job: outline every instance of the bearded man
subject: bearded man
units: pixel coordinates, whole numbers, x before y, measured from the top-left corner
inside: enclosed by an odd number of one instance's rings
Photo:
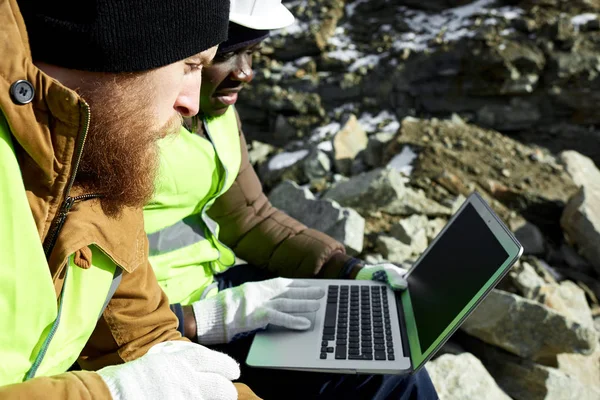
[[[226,39],[229,2],[220,0],[94,0],[0,0],[0,219],[0,383],[0,399],[29,398],[209,398],[217,399],[254,398],[252,393],[245,385],[231,383],[240,375],[238,366],[233,359],[182,339],[172,312],[147,260],[148,247],[140,209],[153,193],[157,140],[179,130],[182,118],[197,114],[202,67],[211,61],[218,43]],[[66,372],[76,360],[86,371]]]

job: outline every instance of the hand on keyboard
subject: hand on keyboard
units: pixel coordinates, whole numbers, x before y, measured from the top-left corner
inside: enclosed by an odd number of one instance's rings
[[[311,321],[304,316],[298,315],[318,311],[320,304],[319,300],[326,294],[323,289],[290,279],[282,278],[277,278],[264,281],[246,283],[238,287],[223,290],[214,297],[198,301],[192,305],[197,322],[199,344],[213,344],[230,342],[237,335],[243,335],[266,327],[270,325],[296,330],[308,330],[311,326]]]
[[[407,283],[404,277],[407,271],[405,269],[389,263],[381,263],[383,264],[368,265],[364,265],[357,274],[355,279],[360,280],[372,280],[382,282],[388,284],[393,290],[403,290],[407,288]]]

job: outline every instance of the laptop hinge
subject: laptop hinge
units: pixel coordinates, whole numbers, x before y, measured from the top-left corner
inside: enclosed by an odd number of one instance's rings
[[[407,324],[405,319],[405,315],[401,298],[402,298],[401,293],[398,293],[394,296],[396,300],[396,307],[398,315],[398,319],[402,324],[400,331],[403,350],[404,355],[411,360],[411,370],[414,369],[410,352],[410,347],[408,342],[407,329]]]

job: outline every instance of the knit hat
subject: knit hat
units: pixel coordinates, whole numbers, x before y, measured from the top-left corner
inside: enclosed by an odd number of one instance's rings
[[[235,51],[241,48],[260,42],[269,36],[269,30],[260,30],[248,28],[230,21],[229,24],[228,35],[228,39],[219,46],[217,53],[221,54]]]
[[[17,0],[26,25],[33,59],[66,68],[89,71],[117,73],[148,70],[164,66],[197,54],[218,44],[226,39],[230,4],[228,0]]]

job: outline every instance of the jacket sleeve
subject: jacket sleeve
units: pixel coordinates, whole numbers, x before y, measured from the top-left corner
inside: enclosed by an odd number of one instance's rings
[[[133,360],[142,356],[155,344],[172,340],[185,340],[177,330],[178,322],[177,318],[170,309],[167,297],[159,286],[150,263],[147,261],[131,273],[123,272],[122,280],[113,297],[106,308],[78,361],[81,367],[86,370],[96,370],[108,365],[113,365]]]
[[[35,378],[26,382],[0,387],[0,399],[6,400],[29,399],[52,399],[75,400],[108,400],[112,398],[108,388],[100,376],[94,372],[82,371],[70,372],[50,377],[43,377]]]
[[[266,268],[271,272],[279,276],[290,277],[313,277],[317,275],[329,278],[338,278],[346,261],[350,259],[346,254],[342,244],[325,234],[307,227],[271,205],[264,193],[260,181],[249,160],[245,138],[240,126],[240,143],[242,154],[240,171],[232,187],[213,204],[208,213],[220,226],[220,239],[234,251],[236,255],[249,263],[261,268]]]

